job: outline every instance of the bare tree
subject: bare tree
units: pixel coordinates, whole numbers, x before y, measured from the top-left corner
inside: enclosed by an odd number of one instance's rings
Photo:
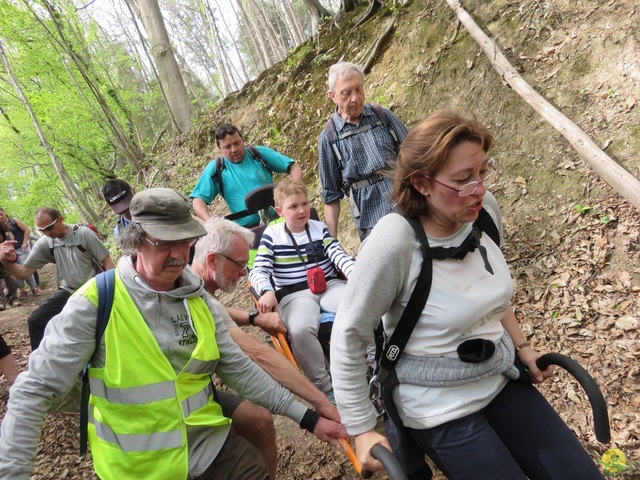
[[[263,36],[259,34],[259,29],[253,21],[246,9],[244,7],[242,0],[236,0],[236,4],[240,13],[243,23],[246,27],[248,29],[249,37],[252,41],[259,64],[260,70],[264,70],[270,67],[273,63],[272,59],[267,50]]]
[[[289,0],[280,0],[280,6],[284,13],[284,19],[293,41],[295,46],[302,44],[305,40],[305,38],[302,27],[298,19],[294,13],[293,8],[293,3]]]
[[[285,58],[287,54],[287,48],[278,37],[262,4],[262,2],[258,2],[255,0],[246,0],[252,17],[258,26],[257,30],[259,37],[262,37],[269,45],[268,53],[271,63],[272,64]]]
[[[333,17],[332,13],[325,8],[320,2],[319,0],[304,0],[304,4],[306,5],[309,10],[311,14],[311,32],[312,36],[316,36],[318,31],[318,27],[322,20],[328,17],[330,18]],[[343,4],[348,1],[347,0],[343,0]],[[356,7],[354,6],[352,9]]]

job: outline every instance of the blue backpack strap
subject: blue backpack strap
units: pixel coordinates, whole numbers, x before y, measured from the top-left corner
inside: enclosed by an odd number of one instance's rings
[[[98,295],[98,306],[96,318],[95,349],[96,351],[99,347],[109,319],[112,307],[115,289],[115,269],[110,269],[95,276]],[[89,378],[88,371],[91,364],[91,359],[84,368],[82,380],[82,389],[80,409],[80,455],[83,456],[87,453],[88,435],[88,412],[89,396],[90,392],[89,387]]]

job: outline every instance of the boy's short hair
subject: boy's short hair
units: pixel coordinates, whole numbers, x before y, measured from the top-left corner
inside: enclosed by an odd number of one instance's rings
[[[302,194],[308,197],[306,186],[302,181],[298,180],[293,180],[289,177],[287,177],[277,184],[274,190],[274,200],[275,206],[280,208],[284,202],[287,197],[291,195]]]

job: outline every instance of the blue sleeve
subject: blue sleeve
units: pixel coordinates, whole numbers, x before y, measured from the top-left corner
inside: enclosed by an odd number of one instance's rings
[[[320,180],[322,188],[321,193],[323,203],[327,204],[339,200],[345,196],[342,190],[342,172],[338,165],[337,160],[330,144],[329,139],[323,130],[318,139],[318,149],[319,159],[318,163]]]
[[[291,164],[295,163],[295,160],[267,147],[261,146],[256,146],[255,148],[260,152],[266,164],[272,172],[279,173],[288,173]]]
[[[219,193],[218,185],[213,182],[212,177],[216,170],[216,159],[210,161],[199,178],[193,190],[190,195],[190,198],[199,198],[205,201],[209,205]]]

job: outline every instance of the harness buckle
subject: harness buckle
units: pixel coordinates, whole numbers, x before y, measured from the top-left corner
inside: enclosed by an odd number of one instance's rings
[[[378,382],[377,375],[374,375],[369,383],[369,398],[373,405],[376,412],[376,417],[378,418],[383,415],[386,411],[384,405],[381,392],[381,384]]]

